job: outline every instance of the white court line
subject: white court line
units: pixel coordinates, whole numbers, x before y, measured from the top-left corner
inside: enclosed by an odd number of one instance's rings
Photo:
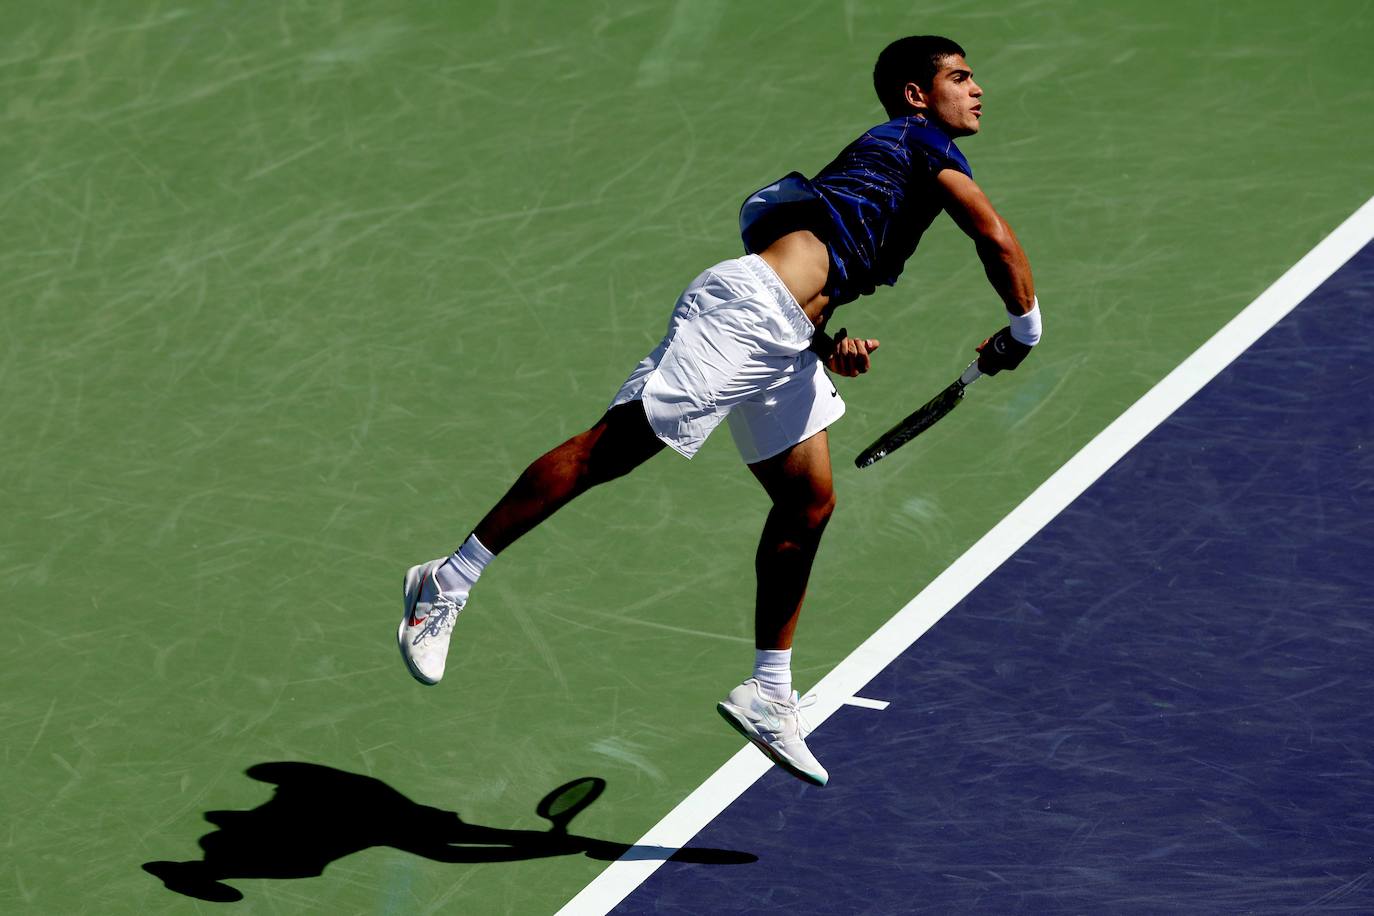
[[[817,701],[806,718],[818,726],[894,660],[955,605],[1147,435],[1224,369],[1374,237],[1374,200],[1369,200],[1277,281],[1092,440],[816,685]],[[645,834],[636,845],[682,847],[771,767],[770,761],[747,743],[743,748]],[[662,860],[620,860],[610,865],[559,911],[559,916],[607,913],[662,865]]]
[[[890,701],[872,699],[856,696],[844,700],[844,705],[848,705],[876,710],[886,710],[890,705]]]

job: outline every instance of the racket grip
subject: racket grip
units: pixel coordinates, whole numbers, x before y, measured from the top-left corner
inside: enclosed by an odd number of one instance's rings
[[[809,349],[818,354],[823,362],[828,360],[833,356],[839,342],[847,336],[847,328],[842,328],[832,337],[828,337],[819,332],[813,336]]]
[[[983,374],[978,368],[976,358],[964,371],[959,379],[962,385],[966,386],[980,378]]]

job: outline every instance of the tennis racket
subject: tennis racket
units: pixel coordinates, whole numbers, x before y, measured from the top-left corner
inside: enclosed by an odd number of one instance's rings
[[[964,371],[961,376],[921,407],[912,413],[878,439],[855,459],[856,468],[864,468],[883,458],[923,432],[955,408],[964,396],[965,389],[982,375],[975,359]]]

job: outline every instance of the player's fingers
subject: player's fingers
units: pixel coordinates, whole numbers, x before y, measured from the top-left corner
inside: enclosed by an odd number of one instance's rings
[[[876,351],[879,347],[880,342],[876,339],[868,339],[866,342],[869,353]]]

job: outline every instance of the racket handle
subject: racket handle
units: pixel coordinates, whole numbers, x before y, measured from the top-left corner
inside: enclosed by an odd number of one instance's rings
[[[983,374],[978,368],[976,358],[964,371],[959,380],[963,386],[967,386],[981,377]]]
[[[817,353],[823,362],[829,360],[834,354],[840,341],[847,337],[847,328],[842,328],[832,337],[826,337],[820,332],[814,335],[808,349]]]

